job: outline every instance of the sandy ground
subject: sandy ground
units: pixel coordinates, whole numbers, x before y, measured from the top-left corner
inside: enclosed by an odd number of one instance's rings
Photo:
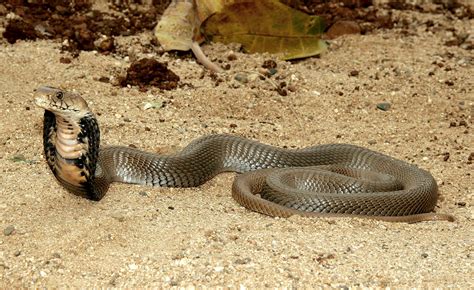
[[[474,21],[449,20],[445,16],[403,12],[408,19],[432,19],[441,29],[430,33],[420,22],[414,22],[405,34],[396,29],[363,36],[346,36],[333,41],[329,51],[323,56],[293,63],[278,61],[276,77],[297,89],[286,96],[279,96],[269,83],[252,77],[264,60],[277,58],[267,55],[248,55],[236,52],[237,60],[229,61],[227,56],[233,48],[217,44],[204,47],[210,58],[232,65],[219,85],[195,61],[144,51],[143,46],[150,38],[149,34],[119,38],[120,48],[139,57],[150,56],[169,63],[169,68],[179,75],[184,85],[173,91],[150,90],[142,93],[135,88],[120,88],[96,80],[130,66],[125,57],[84,52],[69,64],[60,64],[60,43],[51,41],[19,42],[13,45],[0,43],[0,184],[0,287],[55,286],[189,286],[194,285],[260,288],[265,287],[338,286],[396,287],[400,286],[473,288],[473,165],[468,159],[473,153],[472,120],[474,101],[473,52],[443,45],[449,35],[445,28],[454,26],[473,36]],[[456,222],[427,222],[415,224],[400,224],[354,219],[336,219],[272,218],[248,211],[231,199],[230,188],[234,174],[222,174],[199,188],[185,189],[154,188],[115,184],[101,202],[93,202],[71,195],[58,185],[45,162],[42,149],[42,110],[33,105],[32,90],[44,84],[75,90],[83,94],[99,117],[104,144],[132,144],[147,151],[168,152],[181,148],[202,134],[219,133],[236,134],[278,146],[299,147],[328,143],[351,143],[367,147],[416,164],[432,173],[439,183],[440,197],[436,211],[455,215]],[[165,102],[164,108],[143,109],[146,102]],[[251,80],[244,84],[233,79],[240,71]],[[390,102],[390,111],[375,108],[380,102]]]

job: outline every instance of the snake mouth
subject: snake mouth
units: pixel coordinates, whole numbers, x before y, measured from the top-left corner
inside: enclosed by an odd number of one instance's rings
[[[39,96],[34,98],[34,103],[38,106],[44,109],[48,109],[48,103],[44,96]]]
[[[60,89],[48,86],[41,86],[34,90],[34,92],[35,96],[34,101],[35,104],[40,107],[44,109],[50,109],[51,103],[51,99],[50,101],[49,95]]]
[[[81,97],[74,93],[66,92],[61,89],[49,86],[42,86],[34,90],[35,97],[34,101],[36,105],[46,110],[51,111],[60,115],[78,116],[80,117],[89,111],[87,104]]]

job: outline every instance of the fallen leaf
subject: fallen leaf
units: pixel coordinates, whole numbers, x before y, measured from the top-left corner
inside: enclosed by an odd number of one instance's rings
[[[156,37],[165,51],[173,50],[179,50],[186,51],[191,49],[193,39],[199,35],[198,26],[199,28],[199,21],[197,18],[193,3],[188,1],[173,1],[164,12],[154,31]]]
[[[209,17],[202,25],[202,30],[207,37],[214,41],[226,43],[241,43],[248,52],[258,52],[283,53],[283,59],[294,59],[316,55],[324,51],[328,45],[321,39],[321,35],[324,30],[324,25],[322,19],[317,16],[311,16],[283,4],[275,0],[262,0],[258,1],[240,0],[235,0],[233,4],[226,5],[219,11]]]

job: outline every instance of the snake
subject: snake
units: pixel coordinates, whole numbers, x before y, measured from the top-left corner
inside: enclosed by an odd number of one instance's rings
[[[97,119],[82,96],[75,92],[49,86],[42,86],[34,91],[36,105],[44,109],[43,128],[43,143],[45,159],[56,179],[66,190],[76,195],[95,201],[102,200],[112,183],[117,182],[162,187],[198,187],[222,172],[237,172],[232,187],[232,196],[237,202],[250,210],[274,217],[289,217],[293,215],[312,217],[350,217],[369,218],[392,222],[411,222],[442,220],[454,221],[452,215],[433,212],[438,199],[438,189],[436,181],[430,173],[414,165],[366,148],[348,144],[327,144],[298,149],[280,148],[237,136],[224,134],[206,135],[196,139],[179,152],[168,155],[147,152],[128,146],[100,146],[100,131]]]

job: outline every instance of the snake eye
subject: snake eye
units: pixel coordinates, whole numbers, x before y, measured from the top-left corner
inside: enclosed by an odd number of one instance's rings
[[[57,92],[56,94],[56,98],[60,100],[64,99],[63,98],[63,92],[59,91],[61,92]]]

